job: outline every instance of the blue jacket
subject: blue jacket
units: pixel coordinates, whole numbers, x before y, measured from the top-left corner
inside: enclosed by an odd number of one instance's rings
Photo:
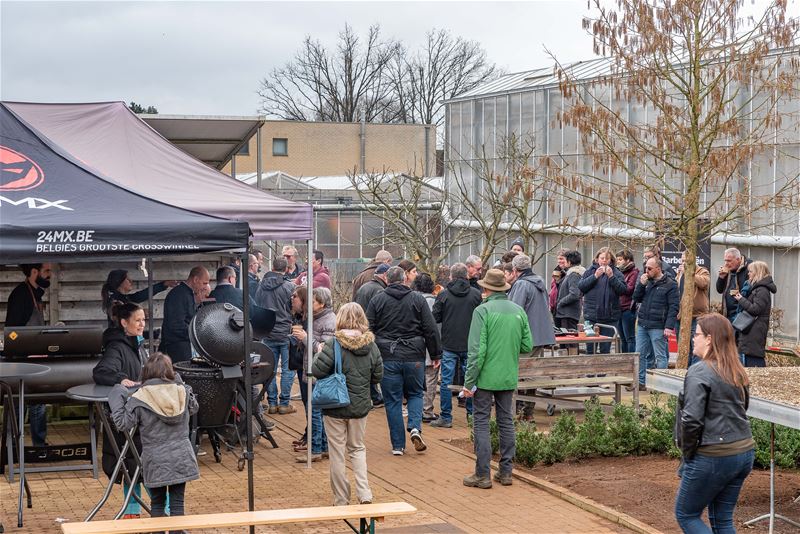
[[[599,265],[595,263],[586,271],[577,285],[583,295],[583,312],[585,320],[596,323],[615,325],[621,314],[619,296],[625,294],[627,287],[624,276],[616,267],[612,266],[612,276],[602,276],[598,279],[595,274]]]
[[[638,282],[633,294],[633,301],[641,304],[638,313],[638,325],[646,329],[674,329],[679,306],[679,300],[677,283],[667,275],[663,275],[658,281],[649,280],[645,286]]]

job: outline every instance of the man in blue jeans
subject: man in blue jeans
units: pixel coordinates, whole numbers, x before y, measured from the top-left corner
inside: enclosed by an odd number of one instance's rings
[[[256,304],[261,307],[274,310],[276,317],[275,324],[272,330],[263,341],[272,351],[275,357],[276,368],[280,362],[281,373],[280,380],[280,398],[278,392],[275,377],[268,386],[267,394],[269,406],[268,414],[288,414],[297,411],[290,403],[291,391],[295,372],[288,369],[289,349],[289,339],[292,321],[291,314],[291,296],[295,286],[291,281],[283,280],[288,264],[284,257],[275,257],[272,262],[272,271],[268,272],[261,281],[256,294]]]
[[[641,303],[638,313],[638,322],[636,338],[636,349],[640,354],[639,389],[645,391],[646,370],[650,368],[667,369],[669,356],[667,339],[674,331],[679,303],[677,284],[673,279],[665,275],[661,269],[661,263],[656,257],[652,257],[645,263],[645,273],[640,277],[632,297],[634,302]]]
[[[470,286],[467,267],[463,262],[451,265],[450,274],[450,281],[445,289],[437,295],[433,308],[433,316],[436,322],[441,324],[443,354],[441,366],[440,417],[430,423],[432,427],[452,428],[452,394],[449,388],[453,381],[457,365],[461,367],[463,377],[466,373],[469,330],[473,311],[482,302],[481,291]],[[468,398],[466,402],[467,415],[472,415],[472,399]]]
[[[384,374],[381,383],[393,455],[400,456],[404,454],[407,429],[416,452],[424,452],[427,447],[421,436],[426,349],[435,366],[441,358],[439,333],[429,307],[423,295],[410,289],[411,277],[417,273],[413,263],[411,267],[392,267],[387,272],[387,288],[373,297],[368,306],[367,317],[377,345],[380,350],[384,365]],[[402,404],[404,395],[407,399],[408,420],[405,430],[403,424]]]

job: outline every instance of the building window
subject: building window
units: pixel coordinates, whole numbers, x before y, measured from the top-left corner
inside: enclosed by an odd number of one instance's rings
[[[248,156],[250,155],[249,148],[249,141],[243,145],[242,146],[236,154],[238,156]]]
[[[272,143],[272,152],[273,156],[288,156],[288,139],[284,138],[273,138]]]

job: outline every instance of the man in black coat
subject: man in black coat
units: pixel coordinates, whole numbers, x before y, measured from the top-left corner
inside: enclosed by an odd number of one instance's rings
[[[404,395],[407,399],[408,419],[407,429],[416,450],[422,453],[427,447],[421,437],[426,350],[436,366],[441,358],[441,353],[439,333],[427,302],[423,295],[410,289],[410,280],[406,271],[401,266],[388,269],[387,276],[388,287],[373,297],[367,309],[367,317],[384,363],[384,374],[381,385],[384,398],[393,454],[398,456],[404,453],[406,440],[403,424],[402,403]]]
[[[43,326],[45,322],[42,298],[51,281],[51,266],[48,262],[40,264],[24,264],[20,267],[26,279],[16,286],[9,296],[5,323],[5,327],[24,326]],[[47,433],[46,404],[29,404],[28,411],[33,446],[45,446]]]
[[[255,300],[257,291],[260,281],[257,275],[258,272],[261,267],[261,263],[255,255],[250,254],[248,258],[248,291],[251,299]],[[238,288],[238,280],[234,285]]]
[[[229,303],[243,311],[244,302],[243,291],[234,286],[236,277],[235,271],[229,266],[225,266],[217,269],[216,276],[216,287],[210,292],[209,297],[214,299],[216,303]],[[252,299],[250,299],[250,304],[252,307]]]
[[[468,337],[474,309],[482,302],[481,292],[471,286],[468,277],[467,266],[463,263],[456,263],[450,267],[450,281],[445,289],[437,295],[432,311],[435,321],[441,324],[442,358],[441,362],[440,417],[432,422],[431,426],[448,428],[452,427],[452,395],[449,388],[453,381],[457,365],[461,367],[462,376],[466,374],[468,350]],[[466,403],[467,414],[472,415],[472,398],[467,398]]]
[[[724,263],[719,269],[716,284],[716,292],[722,295],[722,314],[731,321],[735,318],[738,307],[738,302],[736,298],[745,282],[748,278],[748,267],[753,261],[747,258],[736,248],[730,248],[724,251]]]
[[[196,312],[199,303],[209,295],[210,289],[210,276],[208,270],[202,266],[195,266],[190,272],[186,281],[182,282],[169,292],[164,303],[164,316],[159,350],[169,355],[174,362],[191,360],[192,352],[188,329],[190,323]]]
[[[388,264],[381,264],[376,267],[373,279],[361,286],[356,293],[354,302],[359,303],[366,313],[369,303],[376,294],[386,289],[387,285],[386,280],[386,274],[390,267]]]
[[[636,351],[640,353],[639,386],[641,390],[645,389],[646,370],[650,368],[667,369],[669,356],[668,338],[673,335],[679,306],[679,300],[677,283],[661,271],[661,263],[657,257],[652,257],[645,263],[645,273],[640,277],[632,297],[633,302],[640,303],[637,318]]]

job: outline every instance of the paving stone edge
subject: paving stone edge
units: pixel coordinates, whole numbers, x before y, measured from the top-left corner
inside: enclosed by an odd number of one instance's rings
[[[568,502],[580,508],[628,529],[639,534],[664,534],[663,532],[626,514],[562,487],[530,474],[516,470],[512,473],[515,478]],[[439,443],[449,450],[475,460],[475,455],[440,439]],[[492,460],[491,464],[493,469],[499,469],[498,463]]]

